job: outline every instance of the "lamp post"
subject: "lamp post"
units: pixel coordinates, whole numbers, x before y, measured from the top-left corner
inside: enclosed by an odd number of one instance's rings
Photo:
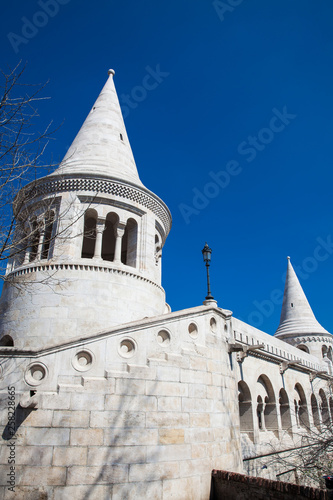
[[[206,242],[204,247],[202,251],[203,257],[204,262],[205,262],[207,273],[207,293],[206,300],[214,300],[214,299],[211,293],[210,286],[210,281],[209,268],[211,259],[211,255],[212,251],[211,249]]]

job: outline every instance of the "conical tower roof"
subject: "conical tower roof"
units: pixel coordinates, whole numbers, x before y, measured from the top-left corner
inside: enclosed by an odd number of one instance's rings
[[[115,178],[142,186],[126,130],[113,79],[114,70],[108,70],[109,77],[105,85],[64,158],[54,175],[65,174],[91,174],[98,176]]]
[[[284,294],[281,314],[279,326],[275,334],[277,336],[287,336],[289,337],[307,334],[321,335],[325,335],[329,334],[319,323],[316,319],[308,301],[300,284],[296,274],[288,256],[288,263]]]

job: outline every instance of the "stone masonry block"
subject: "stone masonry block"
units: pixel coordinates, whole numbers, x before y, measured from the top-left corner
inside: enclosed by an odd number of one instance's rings
[[[53,412],[52,410],[46,410],[39,409],[31,411],[24,421],[24,425],[26,426],[39,427],[51,427]]]
[[[109,394],[113,394],[115,391],[115,381],[113,378],[109,379],[98,377],[94,378],[90,377],[82,377],[83,383],[84,391],[98,393]]]
[[[51,465],[52,459],[52,446],[23,446],[15,445],[15,462],[17,465],[44,466]],[[8,466],[9,450],[8,446],[2,446],[0,449],[0,463]]]
[[[186,412],[212,412],[213,410],[214,405],[214,401],[212,400],[196,398],[182,398],[182,410]]]
[[[81,428],[89,426],[89,421],[90,411],[54,411],[53,416],[52,427],[79,427]]]
[[[189,361],[190,359],[190,369],[195,370],[199,370],[206,371],[207,369],[207,363],[206,358],[204,358],[200,356],[190,356]]]
[[[191,446],[184,444],[170,444],[162,446],[164,445],[158,447],[154,446],[147,446],[147,462],[164,462],[171,461],[184,460],[191,459]]]
[[[188,396],[188,384],[181,384],[177,382],[147,381],[146,384],[146,395],[170,396]]]
[[[136,464],[130,465],[129,476],[129,482],[147,481],[162,480],[170,478],[175,478],[179,477],[179,463],[175,461],[170,462],[161,463],[141,464]]]
[[[65,485],[66,481],[66,467],[57,467],[47,468],[47,474],[45,468],[41,467],[29,467],[23,466],[18,481],[21,486],[25,486],[32,485],[36,486],[55,485]]]
[[[177,367],[173,367],[168,365],[166,366],[158,366],[156,370],[157,371],[156,376],[157,380],[167,381],[172,382],[179,382],[180,378],[180,369]]]
[[[102,485],[88,485],[84,486],[74,485],[76,486],[57,487],[54,492],[54,500],[110,500],[110,487]]]
[[[193,427],[210,427],[210,414],[206,413],[190,413],[190,426]],[[226,418],[225,417],[224,414],[222,417]]]
[[[189,460],[180,462],[180,477],[199,476],[197,475],[208,473],[206,472],[213,469],[212,462],[209,458],[205,458],[203,459]]]
[[[71,410],[104,410],[104,401],[105,397],[104,394],[86,393],[71,393]]]
[[[126,429],[120,429],[115,428],[111,429],[105,429],[104,434],[104,446],[112,446],[116,444],[118,446],[151,445],[155,445],[158,444],[158,429],[134,429],[130,428]]]
[[[145,412],[141,412],[137,411],[136,412],[124,411],[104,411],[102,412],[91,412],[90,425],[92,427],[106,428],[115,427],[121,428],[134,427],[145,427],[146,416]]]
[[[78,429],[71,429],[70,442],[70,446],[99,446],[103,444],[104,433],[103,429],[82,429],[76,428]]]
[[[215,437],[214,431],[210,429],[195,428],[191,428],[189,429],[185,429],[185,443],[205,443],[214,441]]]
[[[160,429],[159,432],[159,442],[162,444],[183,444],[184,442],[184,436],[185,434],[184,429]]]
[[[159,397],[158,400],[158,410],[161,411],[181,411],[181,398],[179,397]]]
[[[116,387],[115,394],[132,395],[143,395],[145,392],[145,380],[140,379],[126,378],[120,378],[116,380]]]
[[[173,427],[171,428],[184,427],[189,426],[189,414],[181,412],[150,412],[146,414],[146,427],[149,428],[156,427],[160,428],[167,427],[165,428]]]
[[[113,486],[112,493],[112,500],[137,500],[142,499],[157,500],[161,500],[163,495],[162,486],[162,481],[153,481],[151,482],[140,483],[118,484]]]
[[[39,446],[64,446],[69,445],[69,429],[65,428],[60,429],[52,428],[31,428],[22,429],[22,439],[20,439],[18,444],[35,446],[37,442]]]
[[[146,446],[119,446],[115,446],[97,447],[90,447],[88,450],[88,466],[112,465],[115,464],[124,464],[145,463],[147,454],[146,451]]]
[[[137,396],[127,396],[109,395],[105,395],[105,409],[108,410],[122,411],[126,410],[131,411],[136,411],[136,410],[149,412],[157,410],[157,397],[153,396],[143,396],[145,395]]]
[[[201,485],[200,483],[201,479],[198,475],[190,478],[184,478],[173,480],[167,480],[163,481],[163,498],[170,499],[184,500],[193,499],[200,499],[200,491]]]
[[[72,466],[68,468],[67,481],[67,485],[80,485],[89,484],[93,485],[104,484],[109,484],[127,482],[128,478],[128,465],[105,465],[101,466],[92,467]]]
[[[68,393],[59,394],[57,392],[53,393],[43,393],[41,399],[41,408],[44,409],[69,409],[70,407],[70,394]]]
[[[56,466],[82,465],[86,465],[87,461],[87,447],[55,447],[53,454],[53,465]]]
[[[189,370],[181,369],[181,371],[180,378],[181,382],[190,383],[195,383],[200,384],[211,385],[212,383],[212,378],[211,373],[205,371],[193,370]]]
[[[207,390],[207,386],[204,384],[189,384],[189,397],[200,398],[204,399],[206,398]]]

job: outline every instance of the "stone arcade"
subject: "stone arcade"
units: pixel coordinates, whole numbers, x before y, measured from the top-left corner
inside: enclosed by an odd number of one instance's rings
[[[333,399],[330,395],[329,382],[332,371],[332,337],[316,320],[289,260],[280,325],[274,337],[244,323],[212,301],[190,309],[170,312],[161,283],[161,254],[171,223],[171,214],[165,204],[140,181],[126,131],[113,81],[114,71],[110,69],[109,78],[59,168],[52,174],[40,179],[26,202],[28,220],[18,221],[18,231],[24,231],[30,242],[8,264],[8,277],[23,287],[5,285],[1,300],[0,348],[2,377],[1,392],[2,445],[1,450],[2,498],[81,500],[162,499],[209,500],[211,469],[224,469],[236,472],[261,473],[260,459],[242,462],[244,458],[259,456],[272,449],[292,446],[294,435],[307,426],[321,426],[322,420],[333,415]],[[15,493],[9,490],[11,473],[15,484]],[[276,470],[264,472],[274,478]],[[15,411],[15,429],[13,423],[13,407]]]

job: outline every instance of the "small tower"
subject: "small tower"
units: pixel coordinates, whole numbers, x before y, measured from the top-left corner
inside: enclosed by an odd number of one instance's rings
[[[290,261],[290,257],[288,257],[288,264],[280,322],[279,326],[275,334],[276,337],[297,347],[302,350],[311,354],[321,359],[330,365],[332,360],[332,335],[322,327],[316,319],[297,277]]]
[[[55,172],[26,187],[18,196],[25,205],[24,216],[17,223],[17,232],[29,243],[8,263],[7,278],[0,304],[0,336],[18,347],[48,347],[55,343],[77,339],[83,336],[94,335],[113,326],[144,318],[163,314],[167,309],[164,290],[161,286],[161,251],[171,226],[171,215],[166,205],[153,193],[144,187],[139,177],[124,123],[113,79],[114,71],[109,69],[109,78],[59,167]]]

